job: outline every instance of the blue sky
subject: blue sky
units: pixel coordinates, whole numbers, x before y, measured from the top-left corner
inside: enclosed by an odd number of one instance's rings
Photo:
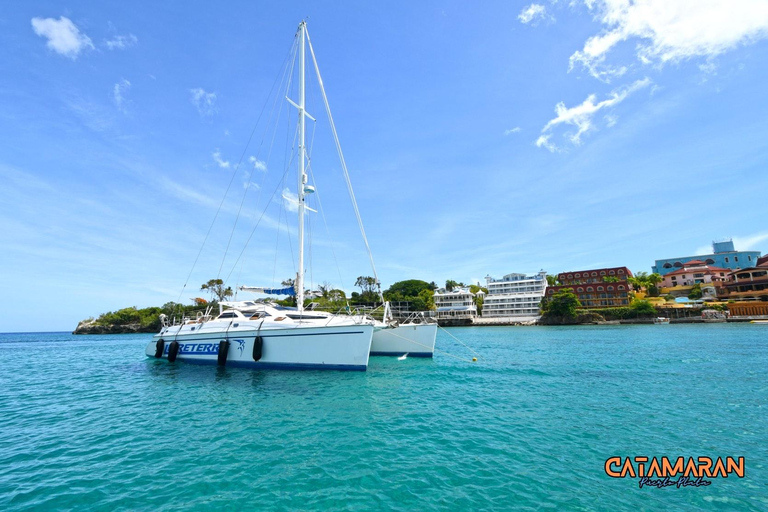
[[[475,281],[512,272],[561,271],[624,264],[634,271],[649,271],[655,259],[697,253],[714,239],[733,237],[738,249],[768,251],[766,212],[768,145],[768,3],[764,1],[543,1],[535,2],[293,2],[289,5],[260,2],[125,3],[63,2],[16,3],[0,13],[0,179],[0,227],[3,237],[0,265],[9,298],[0,331],[72,330],[80,319],[128,306],[142,307],[200,296],[199,284],[219,275],[231,284],[271,285],[295,273],[294,213],[282,196],[296,192],[295,177],[281,184],[287,130],[274,139],[257,121],[290,48],[298,22],[306,17],[382,285],[405,279]],[[310,280],[352,290],[356,276],[371,273],[331,142],[316,92],[308,105],[318,124],[312,163],[329,228],[313,214]],[[234,181],[193,271],[192,267],[232,176]],[[261,212],[265,214],[237,266],[235,261]],[[232,231],[241,200],[243,213]]]

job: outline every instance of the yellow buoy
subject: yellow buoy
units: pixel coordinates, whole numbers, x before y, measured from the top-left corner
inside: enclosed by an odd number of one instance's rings
[[[478,358],[474,357],[472,359],[473,362],[475,362],[478,360],[476,359]]]

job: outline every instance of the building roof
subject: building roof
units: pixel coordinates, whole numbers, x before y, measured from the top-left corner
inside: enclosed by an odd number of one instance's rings
[[[708,265],[703,268],[698,267],[694,268],[684,267],[674,271],[668,273],[664,275],[664,277],[668,276],[685,274],[686,273],[699,272],[704,271],[710,273],[729,273],[733,270],[719,267],[709,266]]]

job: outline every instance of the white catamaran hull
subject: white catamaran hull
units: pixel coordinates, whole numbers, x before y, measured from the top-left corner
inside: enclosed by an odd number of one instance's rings
[[[348,325],[335,327],[298,327],[282,329],[232,329],[227,332],[219,331],[175,334],[167,331],[155,336],[146,348],[146,356],[155,358],[159,339],[164,341],[160,357],[167,359],[171,342],[175,341],[180,344],[176,360],[194,364],[217,365],[220,341],[230,341],[225,366],[264,369],[325,369],[366,371],[374,327],[370,325]],[[257,336],[261,337],[262,343],[259,361],[255,360],[254,343]]]
[[[415,357],[433,357],[438,324],[406,324],[395,327],[387,327],[377,328],[373,334],[370,355],[375,356],[401,356],[405,354]]]

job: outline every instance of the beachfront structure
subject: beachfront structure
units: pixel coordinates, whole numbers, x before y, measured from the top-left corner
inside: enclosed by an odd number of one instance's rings
[[[529,275],[518,273],[507,274],[502,279],[495,279],[486,275],[488,294],[484,297],[482,317],[538,317],[540,313],[539,309],[541,300],[544,296],[547,287],[546,272],[542,270],[538,274]]]
[[[720,287],[731,271],[730,269],[707,265],[703,260],[692,260],[687,262],[680,268],[663,276],[661,283],[662,288],[669,288],[692,287],[697,284],[702,285],[712,285],[716,287]]]
[[[768,301],[768,255],[758,259],[755,266],[731,272],[728,276],[728,280],[724,283],[725,293],[725,297],[729,300],[759,300]]]
[[[576,294],[583,308],[617,307],[628,306],[630,302],[629,295],[630,288],[627,279],[633,275],[627,267],[613,267],[560,273],[558,277],[559,285],[548,287],[545,296],[550,297],[562,289],[569,288]]]
[[[433,297],[437,314],[437,319],[439,323],[471,323],[472,319],[477,316],[477,308],[474,301],[476,295],[471,292],[468,287],[457,287],[450,290],[443,288],[436,290]]]
[[[685,265],[693,260],[699,260],[708,265],[733,270],[750,267],[754,266],[762,254],[758,251],[736,251],[733,241],[729,239],[724,241],[712,243],[712,254],[679,257],[656,260],[654,265],[652,271],[663,276],[680,269]]]

